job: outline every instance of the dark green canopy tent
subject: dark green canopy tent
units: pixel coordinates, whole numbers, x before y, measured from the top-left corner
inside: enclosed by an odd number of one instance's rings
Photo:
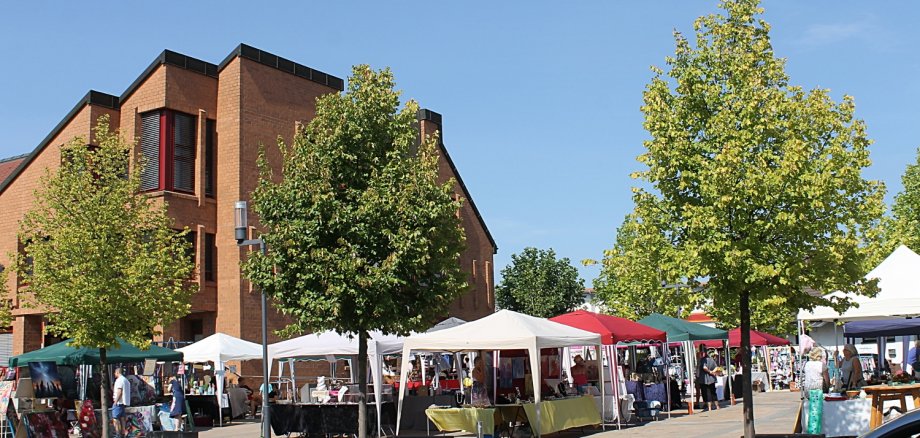
[[[638,323],[655,328],[659,330],[667,332],[668,342],[692,341],[707,340],[728,339],[728,332],[726,331],[687,321],[667,316],[660,314],[654,313],[638,321]]]
[[[70,339],[39,350],[12,357],[8,360],[10,367],[26,366],[30,362],[53,361],[58,365],[100,365],[99,348],[88,348],[84,347],[78,348],[70,346]],[[108,364],[121,363],[142,362],[146,359],[155,359],[159,361],[181,361],[183,357],[182,353],[169,349],[153,345],[147,350],[142,350],[119,338],[119,347],[111,347],[106,349],[106,358]]]

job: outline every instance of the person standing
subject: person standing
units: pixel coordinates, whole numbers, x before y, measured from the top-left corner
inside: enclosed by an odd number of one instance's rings
[[[585,392],[585,388],[588,384],[587,371],[585,361],[581,355],[576,355],[574,359],[574,364],[570,370],[571,372],[572,382],[579,394],[583,394]]]
[[[814,390],[824,393],[829,388],[830,380],[827,366],[824,361],[824,356],[822,348],[813,348],[808,355],[809,360],[805,364],[803,370],[803,388],[807,393]]]
[[[180,430],[181,418],[184,412],[185,401],[184,394],[184,390],[180,382],[174,376],[170,378],[170,384],[172,395],[172,401],[170,409],[170,417],[174,422],[175,428],[172,430]]]
[[[845,344],[843,351],[843,360],[839,367],[840,371],[840,375],[839,390],[857,390],[866,385],[866,382],[863,375],[863,370],[857,350],[853,344]]]
[[[122,437],[125,433],[125,425],[126,415],[125,408],[130,405],[130,383],[123,374],[123,369],[117,366],[114,371],[115,381],[113,391],[113,423],[116,437]]]
[[[920,372],[920,368],[917,363],[920,358],[918,355],[918,349],[920,349],[920,339],[915,341],[915,342],[913,347],[909,349],[905,363],[904,369],[906,374],[912,375],[918,372]]]
[[[715,385],[717,381],[715,370],[717,366],[715,361],[711,357],[707,356],[705,348],[701,347],[699,353],[698,373],[697,382],[700,387],[700,391],[703,399],[705,409],[709,411],[720,408],[716,394]]]

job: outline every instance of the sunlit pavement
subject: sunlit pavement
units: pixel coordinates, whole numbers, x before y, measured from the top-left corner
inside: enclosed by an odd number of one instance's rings
[[[686,415],[686,411],[677,411],[670,420],[665,413],[660,421],[647,421],[640,424],[625,425],[622,430],[616,430],[616,426],[608,426],[606,431],[591,428],[575,429],[551,435],[555,438],[566,438],[583,436],[620,438],[621,437],[661,437],[670,436],[684,438],[739,438],[742,434],[742,409],[740,402],[734,406],[724,404],[721,410],[709,412],[696,411],[694,415]],[[791,433],[798,410],[799,392],[779,391],[755,394],[755,425],[758,433]],[[216,427],[206,430],[200,430],[199,436],[203,438],[245,438],[260,437],[260,424],[250,419],[220,428]],[[425,432],[409,431],[405,436],[423,436]],[[465,436],[462,434],[442,434],[432,431],[433,436]]]

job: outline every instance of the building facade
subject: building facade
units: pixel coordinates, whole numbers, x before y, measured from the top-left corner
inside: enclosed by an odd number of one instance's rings
[[[273,144],[279,136],[290,142],[298,124],[307,123],[314,115],[317,96],[343,91],[344,80],[241,43],[218,65],[170,51],[163,51],[120,97],[90,90],[31,154],[0,161],[0,264],[11,266],[7,256],[22,249],[17,239],[20,219],[32,205],[34,194],[46,169],[59,167],[61,146],[79,135],[93,142],[91,130],[100,116],[109,115],[112,128],[119,129],[123,137],[137,139],[136,149],[149,161],[142,178],[142,188],[149,196],[166,202],[176,229],[190,228],[199,274],[191,314],[163,329],[163,340],[192,341],[219,332],[258,342],[261,335],[259,295],[241,275],[239,264],[249,249],[238,248],[234,239],[233,202],[248,199],[258,181],[257,157],[260,144]],[[456,179],[455,194],[464,200],[460,213],[468,245],[459,262],[469,278],[470,291],[451,305],[448,315],[470,320],[494,312],[493,257],[497,247],[441,141],[440,180]],[[39,311],[20,307],[16,294],[19,283],[11,271],[7,284],[15,318],[13,325],[13,354],[19,354],[40,348],[53,341],[44,337],[45,320]],[[418,112],[420,133],[424,135],[442,130],[442,116],[428,109]],[[284,327],[287,322],[279,312],[269,309],[269,331]],[[281,162],[276,150],[268,148],[270,163]],[[258,218],[252,215],[250,234],[258,230]],[[279,340],[270,333],[270,343]]]

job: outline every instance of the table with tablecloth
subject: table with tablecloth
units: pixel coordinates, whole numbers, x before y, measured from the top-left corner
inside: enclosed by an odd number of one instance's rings
[[[358,403],[328,403],[324,404],[314,403],[274,403],[270,405],[271,410],[270,419],[273,432],[277,435],[286,435],[290,433],[315,434],[358,434]],[[395,430],[396,418],[396,405],[391,402],[382,402],[381,407],[381,426],[386,430]],[[367,431],[377,431],[377,412],[374,404],[367,404]]]
[[[228,396],[222,393],[224,408],[222,409],[219,408],[217,402],[217,396],[213,394],[211,395],[202,395],[186,394],[185,397],[191,411],[190,415],[206,415],[212,419],[214,425],[221,424],[221,418],[218,418],[221,412],[224,418],[232,419],[232,413]]]
[[[870,422],[872,410],[872,401],[866,397],[854,399],[837,401],[827,400],[823,401],[822,428],[822,433],[829,437],[860,436],[870,431]],[[810,409],[809,402],[806,397],[802,410],[802,424],[807,425]],[[883,408],[887,410],[892,407],[900,407],[900,401],[888,400],[883,403]],[[914,400],[910,395],[906,399],[909,408],[913,407]]]
[[[403,430],[427,430],[428,426],[428,419],[426,415],[425,410],[432,405],[441,406],[456,406],[456,397],[453,395],[440,395],[436,396],[406,396],[403,401],[402,414],[400,428]]]
[[[424,411],[429,420],[437,427],[439,431],[463,431],[475,434],[477,433],[477,424],[482,421],[482,430],[487,434],[491,434],[495,428],[495,418],[497,411],[493,408],[480,408],[469,407],[465,408],[429,408]]]
[[[540,408],[540,423],[538,431],[540,435],[552,433],[575,427],[598,425],[602,422],[600,414],[596,408],[594,398],[590,396],[584,396],[554,400],[546,400],[536,404],[531,403],[525,404],[523,406],[532,429],[537,429],[535,425],[537,418],[537,404]]]

